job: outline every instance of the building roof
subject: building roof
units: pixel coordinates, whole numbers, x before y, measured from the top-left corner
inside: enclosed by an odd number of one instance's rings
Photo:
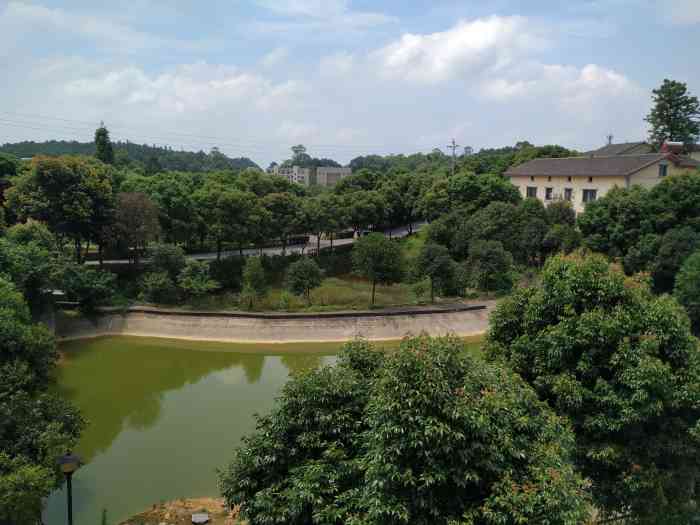
[[[592,155],[595,156],[608,156],[652,153],[652,147],[645,142],[640,141],[638,142],[633,142],[614,144],[609,144],[601,148],[585,153],[588,156]]]
[[[586,156],[562,158],[543,158],[535,159],[509,169],[504,174],[509,176],[622,176],[634,173],[667,157],[674,162],[678,162],[678,157],[666,154],[644,154],[641,155]],[[689,159],[683,159],[684,163]]]

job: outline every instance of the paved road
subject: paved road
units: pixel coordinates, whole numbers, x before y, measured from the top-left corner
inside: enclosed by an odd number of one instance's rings
[[[306,245],[292,245],[287,247],[286,254],[299,253],[304,253],[310,250],[315,250],[317,246],[317,241],[315,236],[311,236]],[[384,231],[384,234],[393,237],[399,238],[407,236],[409,232],[407,225],[400,227]],[[188,255],[187,258],[197,260],[213,260],[217,258],[217,252],[207,252],[205,253]],[[269,255],[282,255],[282,246],[273,247],[263,248],[262,253]],[[336,247],[354,243],[356,239],[350,238],[348,239],[337,239],[333,241],[333,246]],[[106,265],[116,265],[127,264],[131,261],[127,259],[114,259],[102,261]],[[261,251],[257,248],[243,249],[243,256],[259,255]],[[228,250],[221,253],[221,257],[234,256],[240,254],[239,250]],[[330,249],[330,240],[322,239],[320,243],[321,250]],[[422,222],[414,224],[413,231],[416,232],[428,223]],[[85,264],[92,265],[98,265],[99,261],[89,261]]]

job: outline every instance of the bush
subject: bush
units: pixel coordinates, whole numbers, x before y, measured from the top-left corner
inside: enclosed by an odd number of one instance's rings
[[[116,276],[110,272],[93,269],[82,265],[72,263],[61,267],[58,278],[60,285],[65,293],[68,300],[78,302],[79,309],[86,312],[92,312],[99,306],[109,304],[114,296]]]
[[[569,461],[574,438],[565,421],[554,415],[514,373],[465,355],[464,343],[456,338],[432,339],[425,337],[405,340],[398,351],[385,355],[363,340],[347,344],[340,353],[337,365],[299,374],[287,383],[271,414],[258,420],[256,433],[244,439],[231,464],[219,473],[221,491],[228,505],[241,505],[241,516],[252,523],[447,524],[543,523],[558,524],[582,523],[587,513],[585,485]]]
[[[626,278],[620,271],[614,270],[603,256],[559,255],[548,260],[543,271],[541,287],[520,289],[502,302],[491,316],[487,350],[491,356],[505,359],[555,411],[571,420],[576,436],[577,464],[583,474],[591,479],[596,505],[610,517],[623,513],[632,514],[632,523],[689,523],[686,512],[697,513],[695,484],[700,477],[698,430],[700,414],[700,354],[697,341],[690,333],[687,315],[670,296],[653,296],[645,282]]]
[[[321,271],[317,263],[311,258],[305,257],[290,265],[287,271],[286,286],[294,295],[302,295],[306,300],[307,304],[311,305],[311,290],[320,286],[322,279]]]
[[[211,277],[209,271],[209,265],[204,261],[189,260],[181,271],[177,280],[179,286],[189,297],[200,297],[219,288],[220,284]]]
[[[210,274],[212,278],[219,283],[223,289],[235,292],[239,292],[242,288],[243,268],[245,264],[245,258],[238,256],[232,256],[217,260],[210,261]]]
[[[152,272],[166,272],[174,282],[178,276],[186,264],[186,259],[184,251],[180,246],[173,244],[160,244],[151,248],[150,252]]]
[[[171,304],[177,302],[179,298],[179,292],[177,287],[167,272],[162,271],[160,272],[149,272],[144,275],[141,282],[141,291],[140,295],[141,299],[149,303],[162,304]]]
[[[559,200],[551,203],[547,206],[546,211],[547,218],[550,225],[558,225],[574,227],[576,222],[576,214],[571,202],[563,200]]]
[[[566,224],[554,224],[547,232],[542,242],[543,248],[546,253],[551,254],[561,252],[568,254],[579,248],[581,244],[581,235],[573,226]]]
[[[261,258],[257,257],[249,257],[246,262],[243,272],[243,277],[244,289],[248,288],[248,292],[252,292],[258,298],[265,296],[267,292],[268,285]]]
[[[469,282],[475,288],[481,291],[487,291],[506,292],[510,291],[513,285],[513,263],[511,255],[505,250],[499,241],[476,241],[471,245],[468,258],[465,265],[469,274]]]

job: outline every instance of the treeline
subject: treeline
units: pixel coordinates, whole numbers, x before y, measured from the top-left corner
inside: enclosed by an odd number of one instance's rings
[[[113,143],[115,165],[152,173],[164,170],[202,172],[217,170],[239,170],[249,168],[260,168],[257,164],[248,158],[231,158],[214,148],[208,153],[200,150],[199,152],[179,151],[166,146],[159,146],[117,141]],[[0,152],[11,154],[21,158],[33,157],[39,155],[56,156],[69,155],[95,156],[96,148],[95,142],[60,141],[52,140],[43,142],[26,141],[15,143],[7,143],[0,146]]]

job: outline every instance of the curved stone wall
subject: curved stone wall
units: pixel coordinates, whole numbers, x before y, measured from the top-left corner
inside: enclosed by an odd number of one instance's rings
[[[408,309],[361,312],[345,312],[310,314],[251,314],[235,312],[189,312],[137,307],[125,311],[103,310],[99,316],[92,318],[79,317],[61,312],[56,313],[55,326],[56,336],[61,340],[87,338],[108,335],[127,335],[212,341],[257,343],[347,341],[359,336],[372,340],[398,339],[408,335],[416,335],[424,332],[433,336],[451,334],[462,336],[481,334],[486,331],[488,324],[488,315],[494,303],[490,302],[479,305],[462,305],[421,309]]]

